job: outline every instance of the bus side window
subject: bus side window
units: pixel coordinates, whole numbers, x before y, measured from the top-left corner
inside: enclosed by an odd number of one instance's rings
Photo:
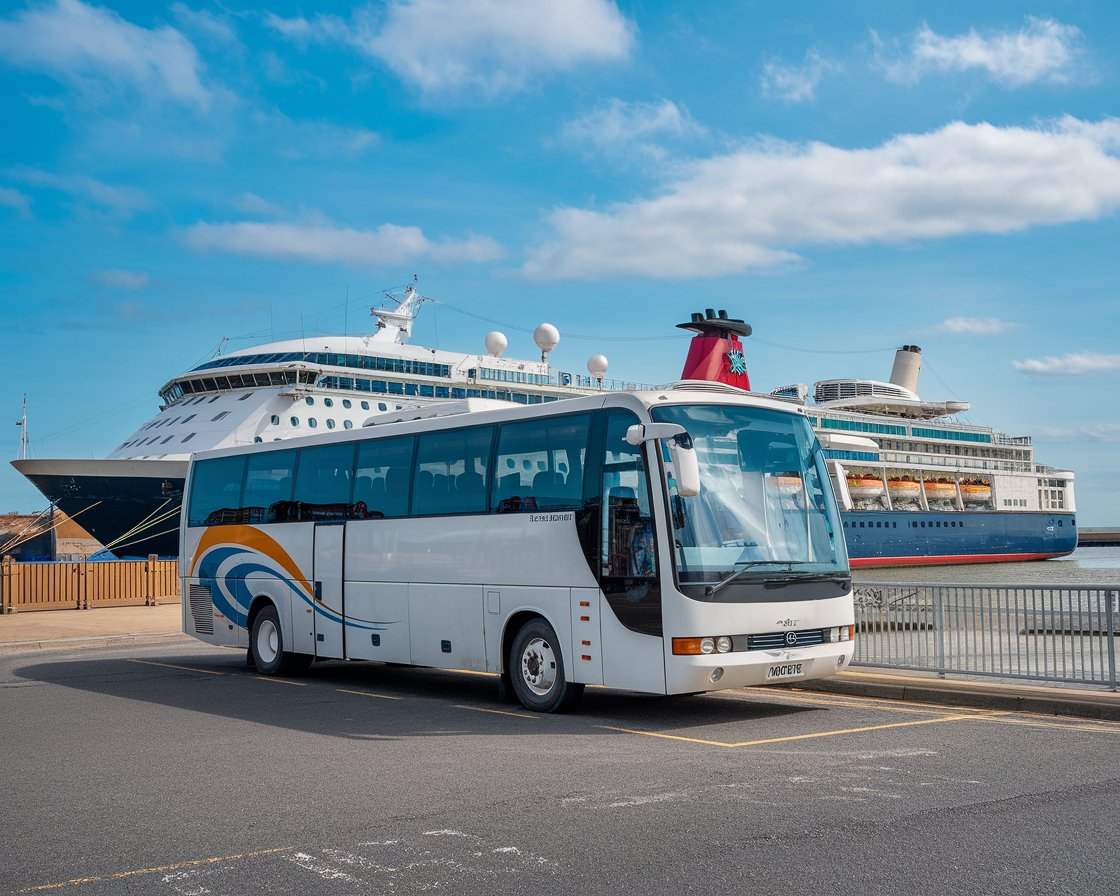
[[[375,439],[359,443],[355,477],[354,508],[355,518],[363,519],[398,518],[408,516],[410,478],[409,471],[413,461],[414,437],[406,436],[387,439]]]
[[[589,413],[560,418],[535,420],[503,425],[500,430],[496,460],[496,484],[489,509],[494,513],[576,510],[582,505],[583,473],[590,423]]]
[[[468,429],[423,433],[418,438],[417,461],[413,487],[412,509],[413,515],[432,515],[485,512],[488,480],[488,465],[493,428],[489,426]]]
[[[603,503],[605,510],[601,558],[602,574],[617,577],[655,577],[657,573],[646,469],[640,446],[633,446],[623,440],[628,427],[637,421],[631,414],[611,414],[607,426],[602,485]]]
[[[244,491],[241,501],[241,522],[255,524],[285,521],[286,508],[290,505],[294,466],[296,454],[295,450],[282,450],[265,452],[249,455],[246,472]]]
[[[294,497],[298,519],[302,521],[338,521],[352,518],[351,489],[354,470],[354,444],[347,442],[334,445],[326,445],[300,449]]]
[[[240,510],[241,487],[245,466],[245,456],[216,458],[198,462],[193,469],[188,515],[188,526],[209,526],[235,523]]]

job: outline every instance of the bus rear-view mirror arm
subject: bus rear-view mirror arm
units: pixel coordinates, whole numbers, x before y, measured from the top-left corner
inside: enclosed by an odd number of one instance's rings
[[[662,440],[667,441],[675,473],[677,492],[684,497],[693,497],[700,494],[700,478],[698,461],[691,436],[682,425],[669,423],[650,423],[648,424],[636,424],[628,428],[625,438],[626,443],[636,446],[652,440]]]

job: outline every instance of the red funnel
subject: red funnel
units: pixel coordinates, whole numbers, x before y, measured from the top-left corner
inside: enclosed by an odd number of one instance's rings
[[[691,343],[682,374],[682,380],[704,380],[722,383],[749,391],[750,387],[741,337],[749,336],[752,331],[750,326],[741,320],[728,318],[722,309],[718,313],[708,308],[705,313],[693,313],[690,321],[676,326],[696,333]]]

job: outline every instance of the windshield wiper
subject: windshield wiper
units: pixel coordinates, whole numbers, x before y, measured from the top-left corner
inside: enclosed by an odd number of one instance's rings
[[[705,590],[705,596],[712,596],[754,568],[775,564],[787,566],[792,572],[793,561],[782,561],[762,560],[760,561],[736,561],[735,566],[744,568],[737,569],[720,581],[712,585],[708,585]]]

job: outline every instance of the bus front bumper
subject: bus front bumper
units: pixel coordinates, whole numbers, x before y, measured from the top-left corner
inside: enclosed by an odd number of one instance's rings
[[[668,655],[667,659],[666,682],[668,694],[681,694],[742,687],[789,684],[827,677],[845,669],[850,665],[854,652],[854,642],[848,641],[799,649],[795,648],[770,651],[745,651],[695,656]]]

